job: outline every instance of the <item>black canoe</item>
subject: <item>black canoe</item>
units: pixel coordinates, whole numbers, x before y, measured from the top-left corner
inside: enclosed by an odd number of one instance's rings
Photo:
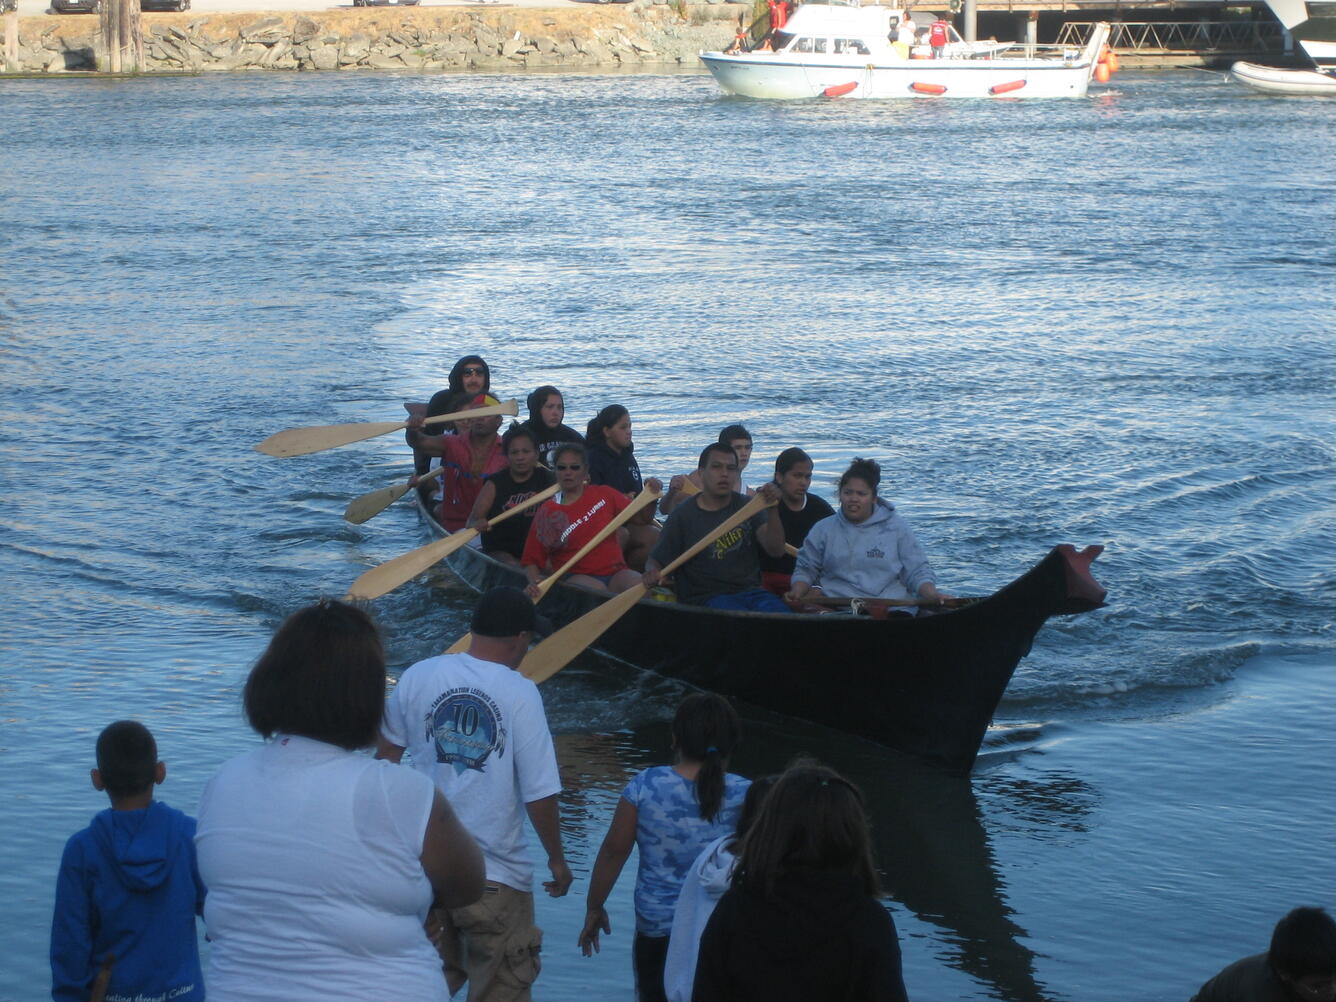
[[[1090,576],[1089,565],[1103,550],[1096,545],[1079,552],[1065,543],[1054,548],[1039,564],[991,596],[957,609],[931,615],[883,618],[720,611],[649,598],[638,603],[596,642],[596,651],[617,659],[767,709],[865,737],[963,775],[971,769],[994,712],[1020,659],[1028,654],[1035,634],[1050,616],[1083,613],[1102,606],[1106,591]],[[525,586],[520,568],[498,562],[472,547],[462,547],[446,559],[453,572],[478,592],[499,585]],[[539,609],[558,629],[607,599],[607,594],[561,584],[544,597]],[[438,535],[445,531],[422,509],[426,521]]]

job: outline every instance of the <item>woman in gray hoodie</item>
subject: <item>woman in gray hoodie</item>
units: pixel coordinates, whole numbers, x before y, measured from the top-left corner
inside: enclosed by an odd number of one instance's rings
[[[907,522],[896,512],[894,506],[876,495],[880,482],[880,466],[873,461],[856,457],[839,481],[839,511],[813,526],[800,549],[786,601],[799,602],[814,588],[826,596],[904,599],[917,598],[936,604],[944,597],[938,593],[932,568]]]

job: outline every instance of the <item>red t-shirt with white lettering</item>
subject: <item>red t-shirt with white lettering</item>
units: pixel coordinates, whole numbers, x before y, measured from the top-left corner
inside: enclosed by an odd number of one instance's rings
[[[555,570],[561,566],[630,503],[630,498],[613,488],[586,484],[578,500],[568,504],[559,503],[561,494],[544,502],[538,509],[528,535],[521,560],[522,564]],[[614,532],[582,558],[568,573],[604,577],[610,576],[627,567]]]

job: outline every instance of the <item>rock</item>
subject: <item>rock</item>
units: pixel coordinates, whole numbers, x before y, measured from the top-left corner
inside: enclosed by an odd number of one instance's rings
[[[295,21],[292,33],[292,41],[296,44],[303,44],[310,41],[320,34],[320,26],[311,18],[304,16],[299,16]]]
[[[273,45],[259,58],[257,65],[271,69],[280,60],[289,55],[291,48],[290,42],[285,39],[281,39]]]
[[[373,49],[371,54],[385,57],[398,57],[407,50],[407,47],[401,44],[383,44]]]
[[[371,39],[366,35],[360,32],[352,35],[343,42],[340,58],[341,65],[359,62],[370,53]]]
[[[403,69],[404,65],[398,58],[385,56],[378,53],[373,53],[366,59],[366,64],[373,69],[388,70]]]
[[[401,53],[398,58],[403,62],[405,66],[416,69],[423,67],[426,61],[424,55],[418,50],[409,49]]]
[[[239,34],[242,39],[247,41],[256,40],[258,36],[270,34],[283,27],[283,18],[271,16],[252,23],[241,28]]]
[[[44,72],[51,73],[64,71],[66,68],[66,62],[64,54],[54,54],[47,60],[43,66]]]
[[[533,40],[533,45],[540,53],[549,54],[555,53],[557,49],[557,44],[554,39],[547,36],[539,36]]]
[[[339,64],[339,56],[338,51],[334,46],[322,45],[310,51],[310,61],[314,69],[323,71],[337,69]]]

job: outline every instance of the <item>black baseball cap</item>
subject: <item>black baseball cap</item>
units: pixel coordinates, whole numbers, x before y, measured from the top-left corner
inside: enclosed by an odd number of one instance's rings
[[[526,631],[544,635],[552,631],[551,623],[537,613],[533,603],[523,591],[510,586],[497,586],[483,593],[474,610],[471,622],[471,631],[480,636],[499,638],[512,637]]]

